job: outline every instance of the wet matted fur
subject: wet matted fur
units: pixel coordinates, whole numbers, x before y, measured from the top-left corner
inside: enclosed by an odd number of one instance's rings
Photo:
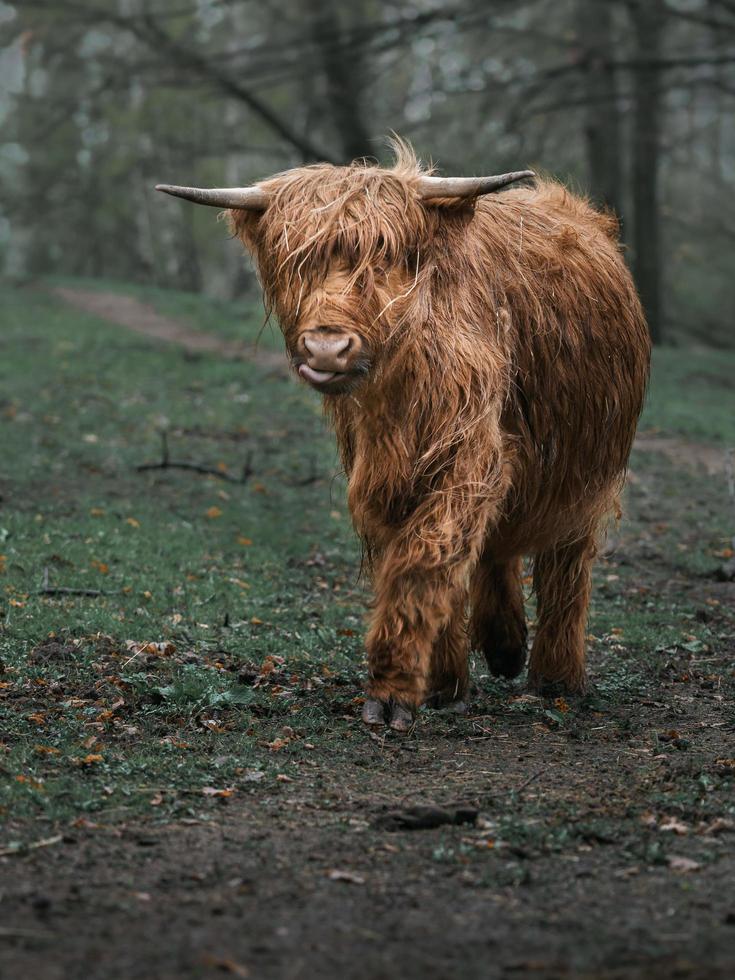
[[[421,201],[415,189],[423,170],[408,148],[401,146],[394,168],[319,165],[292,170],[261,183],[270,198],[265,212],[230,211],[231,226],[255,258],[268,306],[278,316],[291,356],[307,323],[343,323],[363,337],[365,369],[351,391],[324,397],[349,482],[348,499],[354,525],[364,543],[374,581],[375,601],[366,641],[370,697],[414,709],[424,701],[461,698],[467,686],[469,642],[483,651],[493,672],[513,677],[524,668],[526,640],[520,558],[532,555],[539,616],[528,670],[531,685],[558,684],[579,692],[586,684],[584,637],[596,538],[605,521],[615,513],[649,373],[649,337],[638,297],[618,246],[616,220],[552,181],[465,201]]]

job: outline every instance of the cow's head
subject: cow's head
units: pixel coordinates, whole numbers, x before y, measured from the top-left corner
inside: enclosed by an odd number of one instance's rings
[[[375,371],[399,339],[420,291],[427,242],[435,241],[440,212],[436,202],[452,207],[534,174],[531,170],[479,178],[439,178],[423,171],[410,150],[401,143],[395,168],[387,169],[360,164],[344,167],[323,164],[291,170],[247,188],[202,189],[157,185],[159,190],[199,203],[228,209],[232,228],[255,258],[268,306],[278,316],[292,365],[301,378],[324,394],[337,395],[351,391]]]

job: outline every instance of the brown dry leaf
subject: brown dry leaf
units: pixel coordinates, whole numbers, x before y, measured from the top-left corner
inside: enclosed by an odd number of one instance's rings
[[[59,755],[61,751],[57,748],[38,744],[39,745],[34,745],[34,750],[37,754],[42,755]]]
[[[685,873],[696,871],[701,868],[701,864],[693,859],[676,855],[668,855],[667,862],[670,869],[678,872]]]
[[[709,825],[701,825],[697,832],[706,835],[713,835],[725,832],[730,832],[735,831],[735,821],[728,818],[718,817],[713,820]]]
[[[282,773],[278,773],[276,777],[277,781],[285,783],[291,783],[294,781],[292,777]]]
[[[674,817],[667,817],[658,826],[659,831],[668,832],[672,832],[678,835],[685,835],[689,833],[691,828],[685,823]]]
[[[564,698],[560,696],[554,700],[554,705],[557,710],[563,714],[569,712],[570,709],[568,704]]]
[[[101,575],[107,575],[109,572],[109,565],[104,562],[96,560],[90,560],[90,566],[98,571]]]
[[[44,790],[43,781],[27,775],[21,774],[15,777],[16,782],[26,785],[32,789],[43,792]]]
[[[234,795],[235,791],[235,787],[230,787],[222,789],[218,789],[210,786],[206,786],[202,788],[202,793],[204,796],[221,798],[228,798]]]
[[[83,816],[75,818],[71,823],[72,827],[86,829],[99,829],[99,824],[90,820]]]
[[[176,647],[171,641],[151,642],[147,642],[139,643],[131,640],[127,640],[125,645],[127,650],[132,654],[131,659],[136,656],[143,654],[162,656],[168,656],[173,655],[176,651]]]
[[[105,511],[103,508],[95,507],[91,508],[89,512],[91,517],[101,517],[105,515]]]
[[[130,526],[134,528],[140,528],[140,523],[136,518],[132,517],[126,518],[126,523]]]
[[[250,976],[250,971],[243,965],[230,958],[219,957],[208,954],[202,957],[202,965],[219,971],[224,973],[228,973],[241,978],[246,978]]]
[[[272,742],[266,743],[266,747],[272,752],[276,752],[281,750],[289,744],[289,739],[275,738]]]
[[[223,512],[220,508],[216,506],[212,506],[205,512],[208,519],[217,519],[221,517]]]
[[[357,873],[346,870],[333,869],[327,872],[327,876],[329,880],[361,885],[365,884],[365,878]]]
[[[224,726],[220,724],[214,719],[200,718],[199,721],[200,725],[210,731],[216,733],[222,733],[227,730]]]
[[[74,764],[80,766],[91,766],[103,761],[103,755],[100,753],[88,753],[85,757],[72,759]]]
[[[251,546],[253,544],[252,539],[242,535],[238,535],[237,539],[237,543],[245,547]]]

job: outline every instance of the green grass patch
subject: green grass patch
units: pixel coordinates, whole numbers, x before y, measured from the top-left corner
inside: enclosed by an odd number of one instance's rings
[[[42,290],[5,288],[0,294],[0,718],[2,725],[0,817],[12,821],[41,816],[54,821],[114,821],[144,815],[152,819],[206,813],[230,793],[247,793],[264,780],[276,786],[307,760],[317,766],[352,765],[357,738],[365,739],[355,719],[363,669],[362,637],[367,598],[359,579],[360,553],[349,520],[333,437],[324,428],[319,397],[293,381],[253,365],[162,345],[72,309]],[[675,588],[660,591],[663,578],[711,574],[731,530],[723,486],[672,467],[664,458],[636,457],[620,548],[598,566],[590,627],[598,700],[579,704],[524,698],[517,685],[487,679],[476,667],[483,713],[514,728],[537,724],[575,738],[602,713],[651,691],[677,651],[708,650],[718,643],[718,623],[702,616],[703,605]],[[658,353],[644,425],[725,444],[735,424],[723,395],[733,371],[727,356],[666,351]],[[191,296],[130,287],[125,291],[200,330],[253,338],[261,327],[261,312]],[[160,460],[164,435],[171,460],[198,464],[244,482],[177,469],[137,469]],[[472,736],[473,720],[435,716],[430,723],[438,738]],[[681,391],[697,392],[688,410],[681,409]],[[65,283],[110,290],[113,284]]]

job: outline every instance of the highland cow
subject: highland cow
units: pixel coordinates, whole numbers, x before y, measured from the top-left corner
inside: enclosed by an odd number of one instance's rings
[[[521,560],[531,556],[538,616],[527,675],[533,689],[585,690],[585,630],[597,536],[608,517],[614,516],[647,383],[650,341],[638,297],[618,246],[616,220],[552,181],[495,192],[531,171],[486,178],[439,178],[422,169],[408,146],[398,144],[395,167],[317,165],[294,169],[247,188],[208,190],[159,186],[168,193],[228,209],[232,228],[255,258],[267,304],[281,324],[291,364],[300,377],[323,395],[326,413],[333,423],[348,483],[348,504],[373,577],[375,595],[367,642],[368,679],[363,721],[405,731],[420,705],[461,707],[467,691],[470,646],[483,651],[492,674],[514,678],[526,664],[526,632]]]

